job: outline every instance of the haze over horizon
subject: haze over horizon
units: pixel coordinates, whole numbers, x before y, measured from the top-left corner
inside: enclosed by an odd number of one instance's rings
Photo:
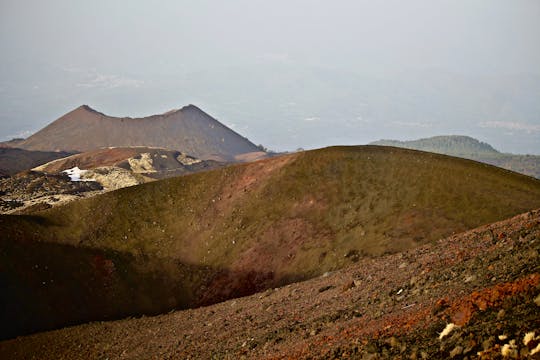
[[[161,1],[159,5],[141,2],[115,1],[76,2],[59,0],[45,2],[4,0],[0,5],[0,140],[29,135],[81,104],[86,104],[108,115],[137,117],[160,113],[192,103],[252,141],[277,151],[345,144],[360,144],[384,138],[404,140],[447,134],[469,135],[490,144],[502,152],[540,154],[540,3],[534,0],[506,1],[389,1],[379,2],[344,0],[331,2],[302,0],[265,2],[256,0],[214,1]]]

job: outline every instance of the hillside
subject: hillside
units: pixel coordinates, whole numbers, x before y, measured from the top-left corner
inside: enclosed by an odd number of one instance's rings
[[[345,269],[307,281],[269,290],[250,296],[196,309],[175,312],[154,317],[131,318],[112,322],[97,322],[0,342],[0,357],[8,359],[29,359],[39,354],[40,359],[82,359],[99,358],[146,359],[150,358],[171,359],[189,358],[200,359],[331,359],[335,358],[372,359],[501,359],[505,347],[509,358],[534,359],[530,355],[540,342],[540,323],[538,318],[540,281],[538,258],[540,251],[540,212],[536,210],[501,222],[482,227],[404,252],[372,259],[363,259]],[[445,336],[441,335],[450,323],[457,325]]]
[[[107,191],[140,184],[157,179],[185,175],[202,171],[206,171],[227,165],[218,161],[196,159],[180,152],[164,149],[140,147],[130,147],[128,148],[107,148],[89,151],[60,158],[35,167],[30,171],[21,172],[16,175],[0,180],[0,213],[30,213],[59,205],[85,197],[91,197]],[[72,183],[69,177],[61,173],[77,167],[83,172],[78,176],[87,182],[96,182],[100,185],[99,189],[92,187],[87,189],[82,183]],[[21,156],[11,156],[8,161],[26,168],[43,162],[28,163],[20,160]],[[30,151],[19,149],[5,149],[8,153],[23,154],[50,154],[36,151]],[[58,155],[67,153],[50,153]],[[0,148],[0,164],[2,159]]]
[[[453,136],[437,136],[429,138],[408,141],[388,140],[381,140],[370,143],[372,145],[391,146],[425,151],[461,157],[482,162],[534,177],[540,178],[540,156],[532,155],[521,155],[501,153],[486,143],[481,142],[476,139],[466,136]]]
[[[94,181],[86,181],[74,182],[65,174],[47,174],[31,171],[25,171],[0,180],[0,213],[30,213],[42,210],[84,197],[94,196],[104,191],[101,184]]]
[[[477,140],[471,137],[465,136],[449,135],[451,136],[438,136],[416,140],[407,141],[389,140],[381,140],[371,143],[371,145],[392,146],[419,150],[445,154],[454,156],[475,155],[496,154],[500,153],[488,144]]]
[[[374,146],[336,147],[298,153],[177,178],[172,178],[123,189],[44,211],[33,216],[0,216],[4,263],[7,269],[6,281],[12,286],[11,290],[1,292],[7,313],[25,309],[18,325],[22,333],[90,320],[116,318],[129,314],[158,313],[167,308],[188,307],[208,304],[301,280],[339,269],[362,259],[402,251],[432,242],[446,236],[540,207],[540,181],[501,169],[467,160],[411,150]],[[24,266],[29,260],[56,270],[49,274],[55,283],[47,282],[48,289],[20,288],[29,277],[38,283],[50,273]],[[64,305],[73,295],[85,302],[84,315],[78,307],[69,309]],[[145,274],[150,279],[142,292],[130,285]],[[59,248],[59,251],[27,250],[35,247]],[[148,301],[153,292],[160,294],[159,300]],[[39,308],[31,299],[41,298]],[[97,265],[89,259],[100,258]],[[106,309],[100,308],[101,300],[106,304]]]
[[[137,147],[121,147],[119,148],[106,148],[93,150],[52,161],[35,168],[34,170],[49,173],[57,173],[75,167],[82,169],[93,169],[101,167],[119,167],[130,171],[134,173],[138,173],[155,178],[162,178],[183,175],[205,170],[209,170],[223,166],[226,164],[211,160],[203,160],[197,159],[177,151],[157,148]]]
[[[23,142],[26,139],[22,138],[13,138],[13,139],[5,141],[0,142],[0,148],[18,148],[19,144]]]
[[[81,152],[109,147],[126,147],[139,146],[165,148],[180,151],[200,159],[233,160],[236,155],[260,151],[254,144],[225,126],[195,106],[191,105],[162,114],[142,118],[116,117],[108,116],[93,109],[88,106],[83,105],[61,117],[22,142],[18,146],[27,150],[66,151]]]
[[[30,151],[17,148],[4,147],[0,147],[0,174],[9,175],[13,175],[17,173],[60,158],[66,157],[72,154],[67,152],[43,151]]]

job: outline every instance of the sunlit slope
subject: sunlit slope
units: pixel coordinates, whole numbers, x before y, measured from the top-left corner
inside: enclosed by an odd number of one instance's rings
[[[129,187],[41,212],[34,216],[0,216],[0,300],[3,310],[0,339],[88,321],[120,318],[130,315],[163,313],[169,309],[199,306],[308,278],[343,267],[364,257],[399,251],[438,239],[446,235],[499,220],[540,207],[540,180],[472,161],[412,150],[373,146],[337,147],[305,152]]]
[[[306,277],[339,267],[363,255],[375,255],[402,250],[449,234],[508,217],[540,206],[540,181],[476,162],[410,150],[372,146],[326,148],[179,178],[170,179],[114,192],[45,212],[37,218],[4,219],[1,226],[8,237],[24,237],[90,247],[106,248],[139,255],[177,258],[186,263],[231,268],[264,270],[275,280],[285,277]]]

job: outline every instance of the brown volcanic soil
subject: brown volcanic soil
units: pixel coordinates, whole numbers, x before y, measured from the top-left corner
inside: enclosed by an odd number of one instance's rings
[[[29,170],[39,165],[44,164],[53,160],[66,157],[72,154],[68,152],[56,152],[34,151],[30,151],[22,149],[6,147],[0,147],[0,174],[8,175],[12,175],[25,170]]]
[[[133,147],[131,148],[109,148],[93,150],[56,160],[40,166],[38,170],[49,173],[57,173],[77,166],[81,169],[89,169],[104,166],[113,166],[131,157],[138,155],[142,149]]]
[[[152,317],[93,323],[0,342],[0,357],[12,359],[107,359],[153,359],[206,358],[229,359],[250,358],[284,359],[369,358],[418,359],[475,358],[492,359],[501,358],[501,348],[515,339],[517,358],[524,358],[539,343],[540,338],[533,340],[527,346],[522,343],[525,333],[533,331],[540,336],[540,211],[536,210],[496,223],[443,239],[435,243],[400,253],[372,259],[364,259],[349,267],[311,280],[228,301],[211,306]],[[439,335],[450,321],[459,326],[440,340]]]
[[[31,216],[0,216],[0,255],[4,256],[0,263],[10,263],[2,277],[14,285],[12,292],[0,291],[0,299],[6,309],[19,309],[22,303],[36,315],[13,319],[22,330],[15,336],[80,322],[80,309],[58,306],[72,298],[75,303],[83,292],[90,307],[94,299],[111,297],[109,288],[95,287],[95,274],[90,270],[77,278],[72,277],[83,264],[73,262],[67,253],[41,259],[37,250],[32,258],[23,251],[14,252],[9,249],[31,248],[37,244],[62,244],[77,250],[113,251],[121,254],[120,261],[108,257],[115,265],[116,288],[128,288],[137,277],[124,277],[137,261],[155,268],[154,275],[170,292],[166,294],[168,309],[199,306],[319,276],[328,271],[334,271],[366,258],[401,252],[471,228],[503,219],[540,206],[540,181],[466,160],[408,150],[379,147],[338,147],[305,152],[182,177],[168,179],[122,189],[41,212]],[[111,319],[134,315],[163,313],[163,308],[146,299],[156,295],[157,289],[150,284],[141,296],[143,303],[131,303],[132,296],[121,292],[105,314],[94,308],[85,321]],[[43,292],[39,282],[25,290],[27,276],[36,277],[30,268],[21,265],[33,261],[34,265],[54,267],[64,263],[66,270],[47,274],[47,291]],[[40,322],[45,316],[55,317],[54,327]],[[201,270],[195,277],[184,265]],[[179,287],[185,287],[191,295],[174,291]]]
[[[45,150],[54,151],[58,150],[82,152],[107,147],[127,147],[140,146],[176,149],[200,159],[225,160],[233,160],[236,155],[260,151],[254,144],[225,126],[195,106],[190,105],[174,111],[142,118],[117,117],[107,116],[84,105],[61,117],[18,145],[26,150]]]
[[[16,148],[26,139],[22,138],[13,138],[13,139],[6,141],[0,142],[0,148]]]

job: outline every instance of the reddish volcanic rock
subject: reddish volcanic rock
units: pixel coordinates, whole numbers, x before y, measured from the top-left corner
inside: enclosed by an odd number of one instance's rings
[[[13,359],[31,358],[35,353],[44,359],[68,358],[79,359],[103,357],[136,359],[141,358],[224,358],[291,359],[363,358],[404,359],[417,358],[442,359],[460,356],[485,359],[500,358],[502,348],[512,341],[524,359],[536,343],[526,346],[521,342],[526,332],[540,333],[540,324],[535,299],[540,291],[540,274],[538,270],[538,256],[540,252],[540,211],[536,210],[507,220],[442,239],[435,243],[400,253],[371,259],[362,259],[348,268],[307,281],[205,307],[152,317],[89,324],[0,342],[0,356]],[[451,320],[457,323],[445,337],[439,335]],[[112,270],[100,262],[101,267]]]

